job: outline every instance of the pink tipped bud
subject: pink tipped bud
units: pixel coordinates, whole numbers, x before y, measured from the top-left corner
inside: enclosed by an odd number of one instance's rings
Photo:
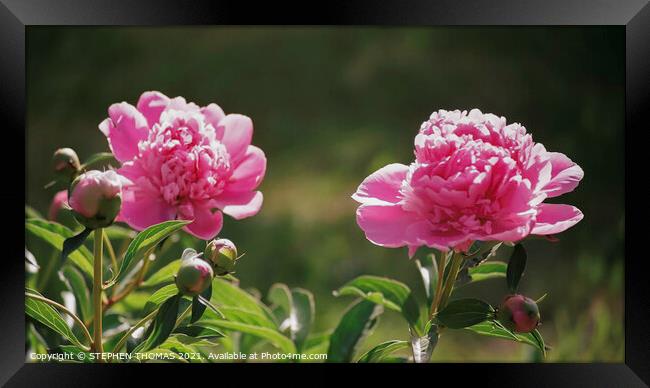
[[[53,156],[53,165],[55,173],[58,178],[66,179],[68,183],[79,171],[81,167],[79,159],[75,151],[70,148],[62,148],[57,150],[56,150]]]
[[[237,249],[233,242],[227,239],[216,239],[209,242],[206,247],[204,254],[204,258],[210,261],[217,275],[222,276],[234,271],[237,258]]]
[[[214,275],[211,265],[204,260],[198,257],[194,257],[182,260],[181,265],[176,276],[176,284],[180,292],[185,295],[192,296],[200,294],[208,288],[212,281]]]
[[[85,173],[77,177],[70,186],[69,193],[69,204],[79,222],[86,227],[93,229],[109,226],[114,220],[119,212],[121,205],[121,191],[122,185],[121,180],[118,174],[111,170],[103,172],[93,170]]]
[[[53,221],[57,220],[60,210],[64,209],[67,205],[68,199],[68,194],[67,190],[63,190],[56,193],[51,203],[48,213],[48,219]]]
[[[498,320],[507,328],[512,331],[519,333],[529,333],[536,329],[540,321],[540,315],[538,307],[535,301],[522,295],[509,295],[505,297],[498,311],[497,316]]]

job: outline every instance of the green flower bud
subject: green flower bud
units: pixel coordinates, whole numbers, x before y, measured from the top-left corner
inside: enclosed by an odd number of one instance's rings
[[[53,165],[55,174],[58,180],[62,180],[68,183],[73,179],[80,170],[81,167],[79,159],[75,151],[70,148],[62,148],[55,151],[53,155]]]
[[[212,281],[214,274],[211,265],[204,260],[198,257],[192,257],[181,261],[181,265],[177,273],[175,281],[180,292],[184,295],[192,296],[199,295],[208,288]]]
[[[235,245],[229,239],[215,239],[207,244],[203,257],[211,263],[216,275],[221,276],[234,272],[235,266],[237,259],[237,250]]]

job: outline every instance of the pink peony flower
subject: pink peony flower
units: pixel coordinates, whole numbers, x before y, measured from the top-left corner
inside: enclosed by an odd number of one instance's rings
[[[137,231],[166,220],[179,219],[194,220],[185,229],[191,234],[206,240],[214,238],[222,228],[223,222],[222,212],[239,219],[255,215],[261,208],[263,197],[261,192],[256,190],[265,175],[266,159],[262,150],[250,144],[253,132],[253,124],[249,117],[237,114],[226,114],[215,103],[202,108],[180,97],[170,98],[160,92],[144,92],[135,107],[125,102],[114,104],[109,107],[109,117],[99,125],[100,130],[106,135],[113,154],[122,165],[117,171],[132,182],[124,187],[122,208],[118,220],[126,222]]]
[[[67,190],[63,190],[56,193],[53,199],[49,208],[48,215],[48,219],[54,221],[57,219],[58,214],[60,210],[67,206],[68,198],[68,194]]]
[[[429,120],[423,123],[415,140],[415,161],[408,166],[401,164],[390,164],[373,173],[363,181],[352,198],[361,204],[357,211],[357,223],[372,243],[387,247],[409,246],[409,256],[413,255],[419,246],[426,246],[446,251],[451,249],[466,251],[474,241],[518,241],[530,234],[547,235],[562,232],[581,220],[584,216],[578,208],[568,205],[542,203],[547,199],[572,191],[583,177],[583,170],[562,153],[548,152],[542,144],[533,142],[532,137],[519,123],[506,125],[506,119],[475,109],[469,112],[441,110],[432,114]]]

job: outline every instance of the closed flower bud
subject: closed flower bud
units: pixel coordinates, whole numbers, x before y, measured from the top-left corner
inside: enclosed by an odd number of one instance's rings
[[[73,211],[76,219],[83,225],[91,229],[106,227],[113,223],[120,210],[121,204],[121,192],[122,184],[120,176],[115,172],[110,170],[103,172],[94,170],[85,173],[77,177],[72,183],[69,189],[69,204]]]
[[[66,180],[68,184],[75,176],[79,172],[81,167],[79,159],[75,151],[70,148],[63,148],[56,150],[53,156],[53,165],[55,173],[58,179]]]
[[[209,242],[204,253],[205,259],[210,261],[217,276],[222,276],[234,272],[235,266],[237,259],[237,250],[235,245],[229,239],[216,239]]]
[[[540,321],[540,315],[538,307],[535,301],[522,295],[507,295],[498,310],[497,317],[500,322],[507,328],[512,331],[519,333],[529,333],[536,329]]]
[[[208,288],[213,278],[214,274],[211,265],[204,260],[198,257],[192,257],[181,261],[181,265],[176,276],[176,284],[179,290],[183,295],[194,296],[200,294]]]

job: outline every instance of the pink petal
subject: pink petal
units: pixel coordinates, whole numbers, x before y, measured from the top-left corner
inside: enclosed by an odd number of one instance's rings
[[[137,109],[144,115],[148,122],[149,127],[151,127],[158,122],[161,114],[169,103],[170,99],[165,95],[157,91],[147,91],[142,94],[139,99],[137,105]]]
[[[218,210],[212,212],[209,207],[198,207],[194,206],[194,221],[186,226],[185,229],[186,230],[193,235],[204,240],[209,240],[215,238],[222,228],[223,224],[223,214]]]
[[[250,191],[256,189],[261,182],[265,174],[266,168],[266,158],[264,153],[260,148],[250,145],[248,148],[243,158],[235,168],[229,180],[226,190],[229,192],[235,192]]]
[[[160,223],[164,221],[175,219],[176,211],[171,207],[161,198],[157,196],[148,194],[141,190],[133,189],[123,189],[122,207],[117,221],[122,221],[127,223],[133,228],[137,230],[142,230],[152,225]]]
[[[246,151],[252,140],[253,128],[252,120],[246,116],[238,114],[229,114],[220,121],[216,132],[219,133],[223,130],[223,136],[220,140],[226,147],[231,158],[231,160],[238,161]]]
[[[541,204],[538,208],[538,212],[535,224],[531,232],[533,234],[540,235],[557,234],[571,227],[583,219],[583,214],[580,210],[573,206],[560,204]]]
[[[216,134],[218,139],[223,139],[223,127],[219,127],[219,123],[225,116],[224,111],[216,104],[212,103],[207,106],[202,108],[201,107],[201,112],[204,116],[207,122],[212,125],[216,129],[218,129]]]
[[[212,202],[213,205],[220,209],[226,214],[238,220],[255,215],[259,212],[263,202],[263,194],[259,191],[250,191],[252,192],[234,193],[224,193],[214,200]]]
[[[147,119],[134,107],[128,103],[122,102],[123,103],[114,104],[109,107],[109,117],[99,124],[99,128],[107,138],[111,149],[115,157],[118,161],[123,162],[132,159],[138,152],[138,142],[145,139],[148,133]]]
[[[552,169],[550,182],[545,185],[544,189],[547,193],[549,198],[551,197],[555,197],[574,190],[577,186],[584,175],[582,168],[576,164],[564,154],[556,152],[549,152],[551,159]]]
[[[368,240],[377,245],[387,247],[401,247],[406,245],[415,246],[423,245],[422,240],[429,231],[427,222],[418,218],[414,213],[406,212],[398,205],[373,205],[363,204],[357,210],[357,223],[364,232]]]
[[[408,171],[408,166],[396,163],[385,166],[373,173],[364,180],[357,189],[356,193],[352,195],[353,199],[363,204],[374,204],[376,205],[389,203],[391,204],[399,202],[400,198],[399,190],[403,180],[405,179]]]

